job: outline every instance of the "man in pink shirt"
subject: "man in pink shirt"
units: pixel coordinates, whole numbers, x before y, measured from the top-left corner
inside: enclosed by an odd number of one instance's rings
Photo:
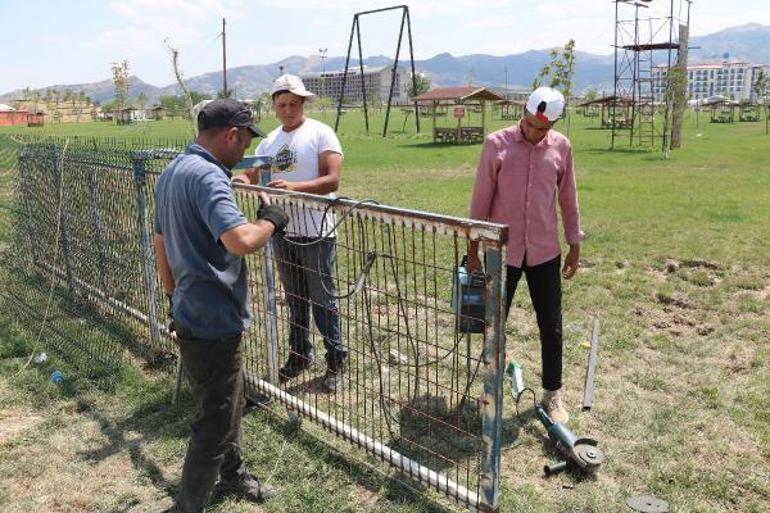
[[[561,279],[560,275],[561,254],[557,222],[556,202],[558,198],[568,251],[561,274],[566,279],[572,279],[579,266],[580,244],[583,237],[580,225],[571,143],[565,136],[551,129],[563,112],[564,96],[553,88],[540,87],[529,96],[524,115],[518,124],[490,134],[485,140],[474,186],[470,214],[471,218],[505,224],[510,228],[507,250],[506,313],[509,309],[522,272],[526,277],[540,332],[542,365],[542,384],[544,391],[541,402],[552,419],[566,423],[569,417],[561,402],[562,352]],[[470,271],[481,271],[477,242],[469,246],[468,266]]]

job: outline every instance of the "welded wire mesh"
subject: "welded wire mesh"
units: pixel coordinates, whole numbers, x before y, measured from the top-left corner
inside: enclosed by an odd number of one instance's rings
[[[500,459],[503,346],[501,299],[506,231],[503,227],[377,205],[370,201],[357,202],[263,189],[294,218],[285,237],[271,241],[271,247],[247,257],[253,324],[244,337],[246,377],[253,388],[276,399],[273,407],[285,406],[414,479],[436,489],[471,509],[494,509],[497,505]],[[41,343],[62,353],[91,374],[100,374],[131,351],[153,359],[174,350],[161,328],[167,312],[152,253],[153,189],[162,169],[184,146],[176,142],[122,141],[83,139],[11,139],[0,135],[0,177],[17,185],[5,217],[12,220],[4,250],[15,257],[2,263],[8,302],[16,315],[39,330]],[[487,323],[483,333],[464,334],[451,296],[457,296],[457,268],[470,241],[482,241],[486,250],[486,306],[478,322]],[[339,316],[339,336],[348,356],[339,368],[342,389],[331,393],[323,386],[327,368],[324,339],[319,329],[330,303]],[[282,379],[279,369],[291,355],[290,337],[304,330],[316,353],[315,362],[294,378]],[[311,252],[321,246],[334,247],[328,275],[301,289],[286,282],[301,273],[312,274],[318,266],[312,258],[299,262],[286,258],[287,251]],[[259,208],[258,187],[236,186],[236,199],[249,220],[255,220]],[[298,238],[297,228],[303,223],[318,223],[307,233]],[[297,303],[304,307],[307,322],[299,321]]]
[[[318,321],[303,324],[317,356],[313,365],[296,377],[274,383],[293,398],[285,401],[292,410],[321,422],[327,429],[356,443],[375,456],[398,465],[406,459],[439,473],[437,477],[422,473],[415,465],[403,464],[403,472],[434,487],[473,508],[480,499],[489,441],[483,434],[492,436],[491,425],[484,426],[484,411],[493,399],[484,390],[485,384],[497,388],[499,377],[488,355],[498,355],[503,345],[489,330],[479,334],[461,333],[452,300],[457,268],[471,238],[481,238],[467,222],[374,205],[368,202],[340,201],[287,193],[273,198],[293,217],[286,238],[274,243],[293,246],[300,251],[321,241],[336,246],[336,260],[333,270],[337,291],[307,292],[305,308],[329,306],[324,294],[336,296],[343,342],[347,350],[342,389],[334,394],[322,386],[328,363],[323,357],[324,344]],[[273,266],[274,277],[282,265],[292,269],[289,275],[318,272],[314,261],[282,262],[280,250],[269,262],[260,254],[249,257],[255,323],[247,337],[249,365],[259,380],[270,381],[270,325],[274,317],[277,330],[274,340],[280,366],[297,350],[289,344],[296,321],[296,287],[286,284],[287,273],[277,280],[274,306],[264,291],[267,266]],[[326,215],[319,237],[292,237],[292,232],[315,233],[318,229],[296,230],[296,221],[311,222],[310,209]],[[254,195],[238,190],[238,200],[250,216],[258,207]],[[502,230],[486,234],[489,247],[501,252],[504,239]],[[501,280],[502,264],[486,269]],[[263,391],[286,398],[262,382]],[[384,446],[375,448],[368,440],[379,441]]]
[[[129,351],[145,358],[156,359],[170,353],[170,344],[151,344],[147,306],[150,300],[142,276],[144,262],[138,226],[137,189],[133,175],[137,149],[146,146],[142,140],[124,141],[106,139],[0,136],[0,171],[12,186],[5,190],[3,221],[9,226],[3,263],[4,293],[9,314],[29,327],[36,345],[54,350],[89,375],[108,373]]]

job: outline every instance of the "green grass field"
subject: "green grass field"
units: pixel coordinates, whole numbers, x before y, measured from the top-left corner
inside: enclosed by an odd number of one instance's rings
[[[660,152],[629,148],[624,138],[609,152],[609,131],[596,129],[597,122],[574,116],[571,127],[585,240],[580,274],[565,286],[564,312],[566,401],[574,431],[597,438],[608,460],[594,480],[570,473],[547,479],[542,476],[542,465],[556,457],[538,423],[527,415],[521,424],[506,398],[501,512],[623,512],[628,495],[651,494],[671,502],[671,512],[765,512],[770,508],[770,265],[767,236],[770,231],[770,140],[763,123],[710,124],[702,112],[698,125],[693,114],[685,122],[684,146],[665,161]],[[0,510],[11,512],[151,512],[168,506],[178,478],[186,443],[188,398],[175,408],[168,405],[170,381],[167,373],[128,366],[107,383],[91,383],[74,375],[61,390],[45,381],[56,364],[74,373],[54,357],[46,366],[21,368],[36,334],[22,331],[0,303]],[[391,119],[392,136],[381,138],[383,114],[372,114],[370,135],[365,135],[363,118],[354,113],[345,115],[339,132],[346,155],[340,194],[357,198],[369,197],[387,204],[461,216],[466,216],[480,145],[442,146],[430,142],[430,120],[423,118],[423,134],[415,135],[413,119],[396,110]],[[255,470],[285,490],[279,499],[260,508],[225,501],[215,505],[211,511],[410,512],[440,511],[428,499],[408,493],[388,475],[382,476],[267,414],[256,412],[246,419],[247,458]],[[522,363],[528,384],[539,382],[539,341],[525,286],[520,288],[508,321],[508,358]],[[93,123],[51,126],[40,129],[1,129],[6,132],[177,139],[187,137],[189,126],[177,120],[122,127]],[[601,319],[598,374],[592,412],[580,413],[587,350],[580,344],[588,340],[594,317]],[[0,240],[8,232],[7,219],[0,219]],[[260,125],[267,130],[277,125],[271,118]],[[324,119],[332,125],[334,113],[327,112]],[[505,123],[491,119],[493,130]]]

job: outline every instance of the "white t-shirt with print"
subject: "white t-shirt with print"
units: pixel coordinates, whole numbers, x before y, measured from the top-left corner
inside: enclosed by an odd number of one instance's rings
[[[307,118],[299,127],[290,132],[285,132],[281,126],[272,131],[257,147],[256,155],[272,156],[272,176],[274,180],[281,179],[291,182],[307,181],[319,178],[319,155],[327,150],[343,155],[341,145],[334,131],[328,126],[318,121]],[[304,209],[292,206],[289,210],[290,221],[286,232],[289,237],[315,237],[321,234],[332,237],[336,235],[332,229],[336,221],[334,215],[329,213],[324,221],[322,210]],[[332,192],[328,197],[335,197]]]

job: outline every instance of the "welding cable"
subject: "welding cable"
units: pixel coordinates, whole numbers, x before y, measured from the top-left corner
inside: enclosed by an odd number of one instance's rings
[[[515,399],[515,404],[516,414],[517,418],[521,424],[523,424],[520,413],[519,408],[519,404],[524,393],[528,391],[532,394],[533,402],[533,409],[537,407],[536,392],[532,388],[526,387],[518,393]]]
[[[331,236],[342,223],[351,215],[354,210],[358,209],[361,205],[370,204],[379,205],[379,202],[373,199],[368,198],[357,201],[341,214],[339,219],[325,235],[321,234],[313,238],[308,242],[299,242],[284,236],[284,240],[288,243],[295,246],[310,246],[318,244],[322,241],[331,239]],[[321,229],[314,225],[320,232],[325,224],[325,221],[330,209],[338,202],[343,199],[347,200],[351,199],[346,197],[337,197],[332,199],[330,203],[324,208],[322,218]]]

